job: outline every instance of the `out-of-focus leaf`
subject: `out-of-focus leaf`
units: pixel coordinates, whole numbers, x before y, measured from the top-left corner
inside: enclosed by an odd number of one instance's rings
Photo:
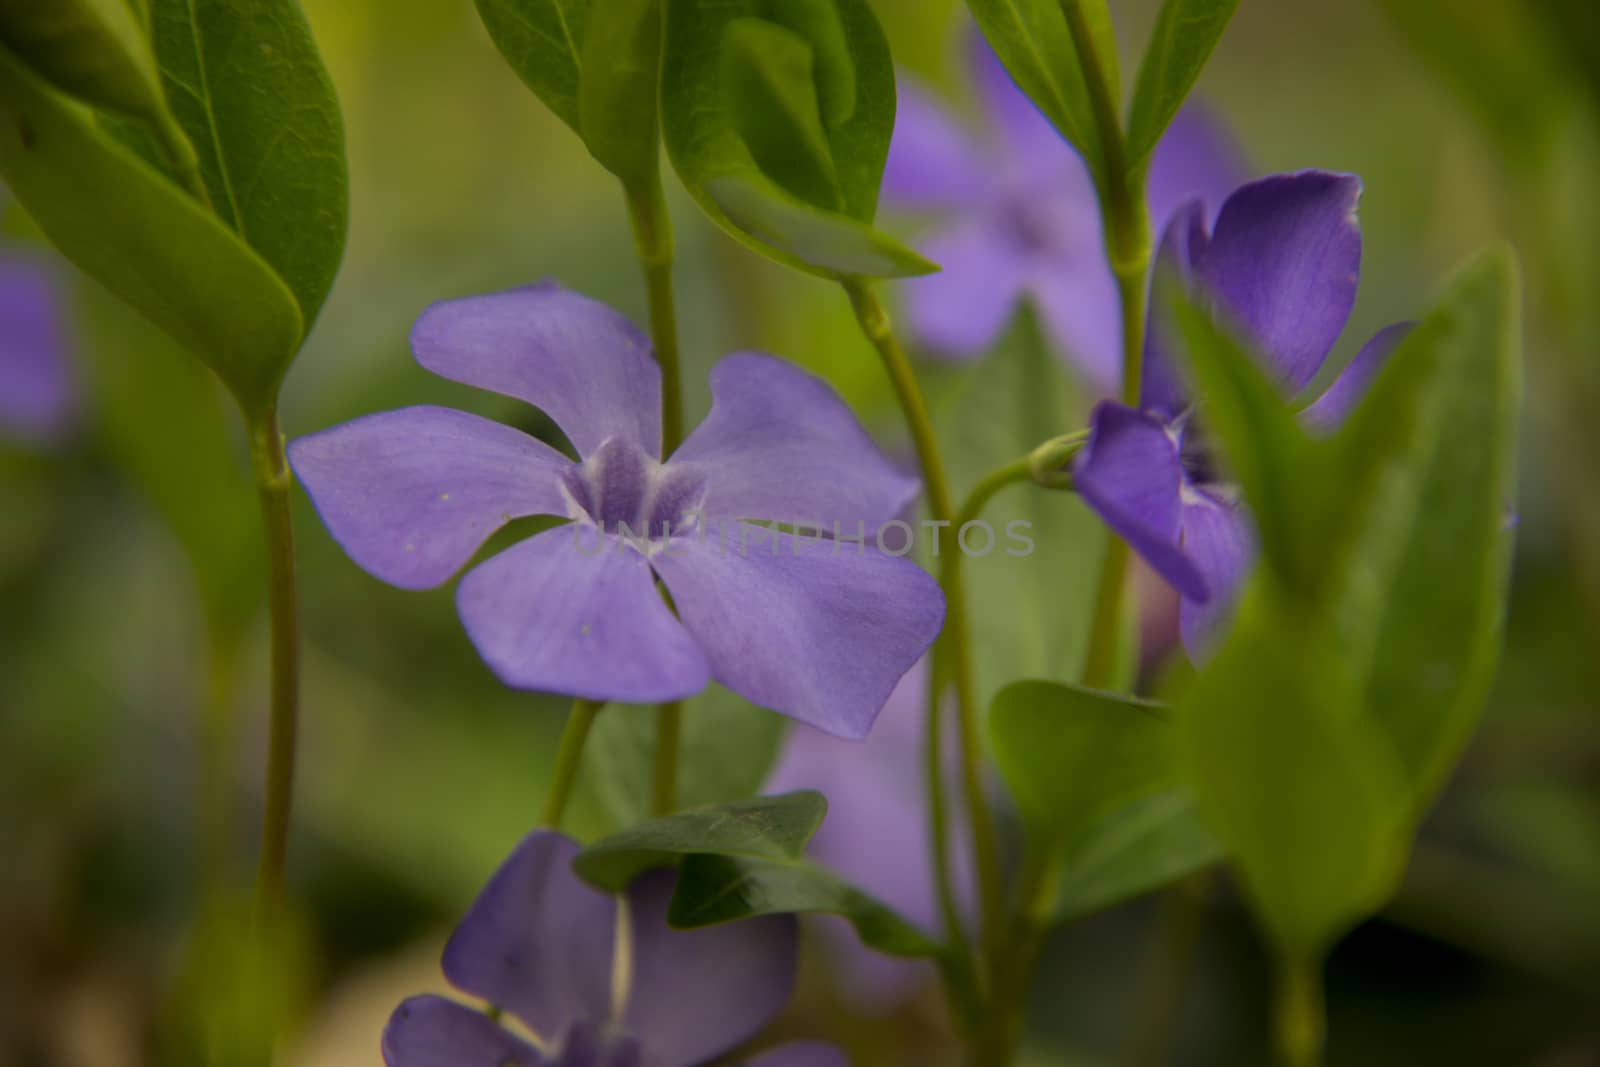
[[[653,183],[659,168],[659,113],[658,90],[661,48],[661,0],[611,0],[589,7],[581,49],[581,65],[578,86],[578,131],[595,159],[625,182],[637,185]]]
[[[782,263],[827,277],[896,276],[929,272],[933,266],[871,227],[894,121],[895,89],[892,62],[882,30],[864,0],[809,0],[799,7],[756,0],[711,4],[696,0],[667,0],[661,101],[664,139],[676,170],[703,209],[738,240]],[[815,179],[823,145],[815,143],[819,123],[837,195],[823,196],[826,184]],[[797,43],[811,49],[811,85],[802,84],[796,73]],[[761,96],[733,100],[729,85],[748,86],[752,81],[768,83]],[[811,179],[797,180],[796,158],[811,169]],[[752,20],[774,28],[757,34]],[[805,143],[784,147],[786,137]],[[841,33],[848,51],[839,50]]]
[[[479,15],[494,42],[514,72],[574,132],[580,132],[580,84],[590,0],[475,0]]]
[[[998,493],[982,516],[995,534],[995,548],[981,556],[982,538],[976,532],[970,539],[973,550],[965,560],[980,706],[987,707],[1002,686],[1022,678],[1077,681],[1090,628],[1089,597],[1061,595],[1061,590],[1092,588],[1105,544],[1104,527],[1075,495],[1022,484]],[[994,468],[1025,455],[1042,442],[1083,427],[1087,406],[1060,361],[1046,346],[1033,311],[1024,310],[996,348],[935,402],[935,417],[956,490],[963,493]]]
[[[802,791],[688,810],[635,825],[587,847],[573,863],[578,874],[592,884],[611,891],[620,891],[642,872],[672,864],[685,856],[698,853],[783,862],[800,860],[805,844],[823,822],[828,805],[820,792]]]
[[[1128,698],[1051,682],[1025,681],[1008,686],[996,697],[989,718],[989,736],[996,761],[1037,849],[1055,858],[1061,872],[1060,918],[1077,917],[1164,884],[1216,861],[1220,847],[1197,823],[1188,796],[1178,783],[1172,726],[1165,708]]]
[[[941,947],[916,926],[874,898],[821,867],[800,859],[776,860],[714,854],[695,854],[684,858],[667,921],[677,928],[692,928],[772,914],[833,914],[850,921],[863,943],[889,955],[908,957],[940,956]]]
[[[91,112],[47,87],[8,52],[0,48],[0,174],[43,231],[68,258],[185,345],[218,374],[248,409],[270,400],[301,340],[304,322],[293,295],[268,264],[204,208],[100,129]]]
[[[1515,271],[1509,253],[1496,251],[1466,270],[1422,324],[1399,346],[1352,417],[1333,439],[1295,446],[1308,462],[1298,473],[1283,465],[1281,405],[1261,390],[1247,354],[1187,320],[1185,333],[1206,413],[1224,417],[1219,429],[1255,514],[1279,517],[1263,524],[1265,565],[1247,586],[1233,631],[1197,678],[1180,715],[1183,761],[1208,825],[1224,840],[1280,947],[1295,960],[1314,960],[1345,927],[1379,907],[1393,890],[1411,834],[1476,719],[1496,661],[1505,596],[1520,369]]]
[[[337,273],[345,244],[348,215],[348,182],[342,121],[335,93],[298,0],[153,0],[152,19],[155,47],[172,110],[198,153],[201,173],[215,212],[275,270],[297,299],[306,331],[315,320]]]
[[[1022,91],[1029,96],[1060,133],[1081,153],[1098,180],[1105,171],[1093,108],[1081,64],[1062,9],[1063,0],[968,0],[968,5],[988,41]],[[1079,5],[1091,30],[1096,51],[1106,71],[1114,101],[1119,95],[1116,39],[1106,0],[1065,0]]]
[[[1130,165],[1137,166],[1149,157],[1192,89],[1238,5],[1238,0],[1165,0],[1140,69],[1129,116],[1128,145]]]
[[[165,120],[166,108],[154,55],[140,15],[123,0],[0,0],[0,42],[47,82],[89,104],[155,122]]]
[[[679,803],[686,808],[745,800],[759,792],[778,753],[787,720],[751,703],[715,684],[684,704],[678,787]],[[598,716],[589,736],[574,814],[589,816],[582,821],[601,824],[607,832],[650,818],[652,770],[659,716],[654,708],[618,706]]]

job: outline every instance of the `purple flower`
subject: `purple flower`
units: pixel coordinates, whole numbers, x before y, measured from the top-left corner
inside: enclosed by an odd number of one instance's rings
[[[63,297],[57,278],[45,262],[26,254],[0,252],[0,434],[31,445],[46,446],[57,443],[74,421],[77,411],[77,392],[67,359],[67,328]]]
[[[865,742],[846,742],[812,731],[792,730],[763,791],[772,794],[815,788],[829,798],[828,818],[807,846],[808,854],[926,930],[937,929],[941,923],[932,880],[932,859],[926,809],[925,740],[926,736],[927,660],[905,675],[886,705],[872,734]],[[872,1013],[890,1009],[936,979],[932,964],[887,957],[864,947],[848,922],[831,916],[817,916],[814,921],[833,962],[843,995],[850,1003]],[[956,886],[968,885],[970,862],[962,847],[965,835],[953,834]],[[946,775],[948,803],[958,802],[959,786],[953,765]]]
[[[545,410],[572,442],[578,461],[512,428],[458,411],[426,406],[368,416],[294,442],[289,456],[331,533],[360,567],[408,590],[438,586],[460,569],[493,531],[519,515],[558,515],[574,521],[525,540],[472,569],[458,586],[457,606],[468,634],[495,673],[510,686],[632,703],[650,703],[690,697],[712,678],[749,699],[841,737],[864,737],[896,682],[927,648],[942,624],[943,600],[935,582],[916,565],[846,540],[797,536],[745,519],[858,535],[899,514],[918,486],[890,465],[828,385],[774,357],[748,352],[725,357],[711,372],[713,411],[667,461],[660,460],[660,376],[647,342],[623,316],[595,301],[549,284],[438,303],[422,315],[411,335],[420,364],[447,378],[517,397]],[[672,597],[676,616],[656,591],[658,577]]]
[[[692,1067],[709,1062],[750,1039],[774,1017],[790,997],[797,959],[794,917],[772,916],[689,931],[671,931],[665,919],[677,875],[668,869],[645,874],[620,897],[584,885],[570,869],[579,846],[559,832],[539,831],[528,836],[488,883],[444,949],[444,975],[458,989],[504,1010],[526,1029],[527,1038],[505,1029],[487,1015],[436,995],[411,998],[397,1008],[383,1034],[382,1049],[388,1067]],[[843,1055],[830,1046],[807,1042],[785,1046],[741,1063],[746,1067],[846,1067]]]
[[[1355,211],[1363,188],[1356,176],[1308,171],[1266,178],[1241,187],[1226,200],[1211,231],[1199,203],[1190,203],[1173,218],[1161,246],[1162,269],[1175,269],[1218,318],[1240,332],[1290,394],[1300,393],[1316,376],[1347,321],[1356,297],[1362,240]],[[1143,392],[1139,410],[1105,400],[1093,412],[1090,440],[1077,459],[1074,484],[1087,503],[1179,592],[1182,639],[1192,655],[1203,651],[1206,637],[1226,614],[1255,553],[1252,528],[1234,490],[1219,480],[1190,404],[1167,353],[1159,323],[1153,320],[1146,347]],[[1398,324],[1378,333],[1302,417],[1315,429],[1329,428],[1343,420],[1408,327]]]
[[[1032,300],[1056,346],[1071,357],[1097,390],[1113,393],[1120,378],[1121,330],[1116,282],[1106,260],[1097,196],[1084,162],[1015,85],[981,36],[974,34],[970,57],[986,128],[969,133],[954,122],[929,93],[903,81],[899,91],[897,121],[884,179],[884,197],[898,206],[947,212],[943,227],[919,245],[944,271],[904,283],[904,309],[908,325],[924,347],[950,357],[973,358],[990,348],[1023,299]],[[1194,196],[1216,204],[1245,177],[1230,139],[1202,112],[1192,108],[1182,112],[1152,156],[1147,200],[1157,232],[1177,207]]]

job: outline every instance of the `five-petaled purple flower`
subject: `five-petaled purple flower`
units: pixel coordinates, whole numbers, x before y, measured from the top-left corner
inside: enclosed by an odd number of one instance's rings
[[[546,411],[573,444],[579,461],[507,426],[454,410],[424,406],[368,416],[294,442],[289,457],[332,534],[359,565],[385,581],[411,590],[437,586],[459,570],[495,529],[517,516],[555,515],[574,522],[536,535],[477,565],[459,584],[457,602],[462,621],[483,658],[507,685],[631,703],[669,701],[693,695],[712,678],[752,701],[839,736],[864,737],[895,684],[931,643],[943,620],[943,598],[935,582],[916,565],[848,539],[899,515],[919,486],[891,466],[827,384],[771,356],[746,352],[725,357],[711,372],[713,411],[665,462],[660,456],[660,374],[647,342],[625,317],[598,302],[549,284],[439,303],[423,314],[411,335],[420,364],[445,377],[520,398]],[[844,535],[808,539],[746,519]],[[656,590],[658,576],[671,596],[676,616]]]
[[[786,1004],[794,982],[797,930],[793,916],[768,916],[689,931],[672,931],[665,922],[676,874],[662,869],[642,876],[620,897],[583,884],[570,868],[579,846],[558,832],[538,831],[528,836],[491,879],[446,946],[441,966],[453,986],[502,1010],[527,1029],[527,1038],[511,1032],[483,1013],[438,996],[412,997],[395,1011],[382,1038],[387,1067],[693,1067],[715,1060],[755,1036]],[[845,1057],[830,1045],[800,1041],[743,1061],[740,1067],[845,1067]]]
[[[1084,162],[1017,87],[981,36],[972,34],[970,61],[984,117],[993,126],[974,135],[957,124],[928,93],[902,79],[895,130],[884,178],[885,202],[909,208],[947,211],[944,226],[919,245],[943,272],[909,281],[903,289],[906,322],[917,339],[932,352],[958,358],[976,357],[990,348],[1023,298],[1033,301],[1053,342],[1101,393],[1113,393],[1120,379],[1121,331],[1117,286],[1106,259],[1096,192]],[[1215,205],[1245,177],[1233,144],[1205,113],[1192,107],[1182,112],[1152,156],[1147,201],[1157,233],[1179,206],[1193,197]]]
[[[77,393],[67,358],[67,326],[59,282],[47,264],[30,254],[0,251],[0,436],[43,447],[56,443],[71,425],[77,413]]]
[[[1356,299],[1362,238],[1355,213],[1363,187],[1355,176],[1310,171],[1266,178],[1241,187],[1226,200],[1211,231],[1200,204],[1191,203],[1177,213],[1161,243],[1161,269],[1175,270],[1218,319],[1240,333],[1290,394],[1301,392],[1316,376],[1347,321]],[[1153,321],[1145,352],[1145,373],[1139,410],[1105,400],[1093,412],[1091,436],[1075,467],[1075,485],[1082,497],[1180,593],[1182,637],[1191,654],[1204,651],[1206,636],[1225,615],[1254,555],[1254,533],[1235,491],[1218,480],[1157,321]],[[1302,416],[1314,429],[1335,426],[1352,408],[1407,328],[1404,323],[1380,331]]]

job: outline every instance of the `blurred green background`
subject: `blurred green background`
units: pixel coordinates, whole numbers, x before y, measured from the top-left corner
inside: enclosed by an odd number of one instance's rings
[[[1199,89],[1235,130],[1256,172],[1323,166],[1364,177],[1365,268],[1350,340],[1422,310],[1432,289],[1476,246],[1505,237],[1519,248],[1527,275],[1529,373],[1518,553],[1506,656],[1483,729],[1419,845],[1401,898],[1342,945],[1330,965],[1331,1064],[1600,1065],[1600,288],[1600,213],[1592,180],[1600,161],[1600,18],[1590,0],[1245,0]],[[265,687],[254,589],[255,513],[233,417],[203,373],[161,336],[62,264],[73,305],[75,368],[88,400],[76,437],[50,454],[0,445],[0,1066],[107,1067],[162,1062],[174,988],[191,960],[201,870],[226,862],[206,840],[253,841]],[[422,595],[389,589],[348,563],[300,497],[298,517],[306,647],[303,739],[291,889],[302,906],[304,985],[284,1067],[372,1067],[382,1022],[403,995],[440,987],[437,949],[477,888],[536,817],[564,703],[499,688],[458,628],[450,588]],[[336,288],[288,384],[283,413],[291,437],[366,412],[420,401],[456,405],[537,427],[524,408],[429,377],[409,359],[406,331],[427,302],[552,277],[643,318],[643,297],[618,188],[502,63],[467,0],[305,0],[345,112],[352,182],[350,247]],[[735,348],[766,348],[828,376],[891,450],[904,447],[880,370],[837,289],[763,262],[717,232],[672,188],[691,417],[706,407],[705,370]],[[1053,938],[1033,993],[1027,1060],[1040,1066],[1117,1063],[1149,1009],[1145,957],[1171,902],[1137,901]],[[1170,1063],[1254,1064],[1267,1062],[1267,962],[1238,900],[1225,885],[1207,897]],[[813,959],[785,1027],[840,1038],[864,1065],[941,1063],[936,993],[873,1025],[848,1017]],[[900,65],[961,94],[959,5],[950,0],[877,0]],[[779,738],[776,717],[746,709],[738,730],[696,735],[705,796],[756,786]],[[1070,609],[1033,642],[1070,670],[1098,542],[1081,513],[1061,569],[1030,576]],[[962,403],[974,371],[924,367],[946,435],[978,438],[1008,411]],[[574,820],[578,834],[600,833],[634,811],[637,784],[590,772]],[[1154,14],[1154,0],[1113,0],[1129,71]],[[621,708],[602,765],[625,769],[640,710]],[[227,790],[199,770],[236,751],[240,780]],[[28,241],[28,223],[13,206],[6,232]]]

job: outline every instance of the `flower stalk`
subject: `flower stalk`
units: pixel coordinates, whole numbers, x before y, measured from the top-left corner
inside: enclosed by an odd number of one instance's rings
[[[606,702],[578,698],[574,701],[561,737],[541,826],[547,829],[559,829],[575,784],[584,748],[596,717]]]

